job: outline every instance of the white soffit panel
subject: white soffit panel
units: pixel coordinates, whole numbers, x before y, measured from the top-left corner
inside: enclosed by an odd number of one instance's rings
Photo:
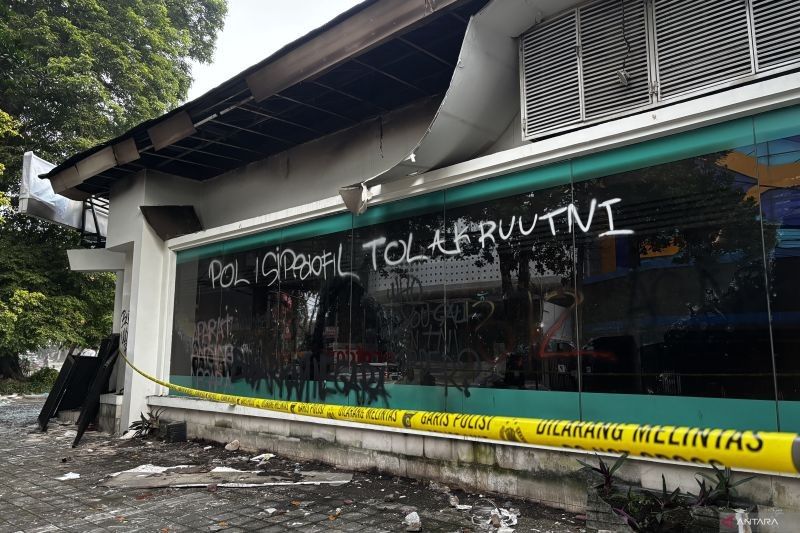
[[[147,129],[147,131],[154,148],[157,151],[162,149],[197,132],[189,115],[186,111],[181,111]]]
[[[101,150],[77,162],[76,167],[80,178],[82,182],[89,178],[113,167],[117,164],[113,148],[110,145]]]
[[[131,137],[113,145],[113,150],[117,165],[123,165],[138,159],[140,156],[134,139]]]

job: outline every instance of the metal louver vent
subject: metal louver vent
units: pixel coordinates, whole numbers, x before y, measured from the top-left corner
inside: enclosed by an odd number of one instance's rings
[[[522,73],[522,89],[524,106],[525,136],[579,122],[581,118],[581,109],[576,34],[576,12],[572,11],[541,26],[536,27],[521,39]]]
[[[594,124],[643,109],[676,102],[773,76],[778,72],[800,70],[800,0],[592,0],[531,29],[520,38],[523,138],[529,139],[583,125]],[[629,77],[627,85],[619,82],[622,64]]]
[[[654,4],[658,69],[661,97],[668,97],[752,73],[747,10],[747,3],[740,0],[656,0]]]
[[[800,3],[796,0],[753,0],[753,15],[755,39],[759,70],[780,65],[787,62],[800,60]]]
[[[645,8],[643,0],[616,1],[595,3],[580,9],[580,34],[584,95],[585,117],[589,119],[647,104],[651,102],[645,15]],[[624,66],[630,77],[627,87],[620,83],[617,73]],[[625,40],[631,45],[629,53]]]

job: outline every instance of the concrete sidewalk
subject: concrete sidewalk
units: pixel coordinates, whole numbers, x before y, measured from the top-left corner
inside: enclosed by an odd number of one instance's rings
[[[0,532],[91,531],[146,531],[167,533],[182,531],[406,531],[405,516],[415,510],[421,518],[421,531],[461,532],[497,530],[481,528],[477,510],[488,498],[499,507],[519,509],[519,521],[512,529],[518,532],[580,532],[586,529],[579,517],[502,496],[469,494],[462,491],[374,473],[355,473],[351,481],[341,486],[319,485],[268,486],[253,488],[170,488],[148,489],[110,488],[103,485],[111,474],[147,464],[163,466],[190,465],[221,466],[251,471],[255,465],[247,454],[200,443],[164,443],[152,438],[121,440],[102,433],[87,432],[78,448],[70,448],[75,427],[53,421],[47,433],[39,433],[35,420],[45,398],[0,399]],[[262,467],[267,475],[283,476],[312,471],[338,472],[330,466],[296,462],[274,456]],[[450,505],[451,496],[457,496],[460,504],[473,505],[473,510],[458,510]],[[77,479],[58,480],[67,473],[79,474]]]

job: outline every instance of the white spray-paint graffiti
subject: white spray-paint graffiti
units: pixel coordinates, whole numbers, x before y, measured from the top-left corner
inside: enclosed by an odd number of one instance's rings
[[[233,319],[229,314],[215,318],[196,322],[192,343],[191,366],[193,376],[230,377],[234,354],[234,346],[231,334]]]
[[[514,215],[507,221],[500,219],[496,221],[488,220],[469,225],[455,221],[452,236],[448,238],[440,229],[436,229],[430,243],[424,246],[425,253],[414,253],[414,234],[410,231],[406,239],[389,240],[385,237],[380,237],[362,244],[362,248],[369,254],[373,271],[377,271],[384,266],[389,267],[428,261],[441,257],[455,257],[463,255],[462,245],[473,241],[469,231],[473,231],[482,250],[490,244],[496,246],[498,240],[507,241],[517,234],[522,237],[530,235],[539,223],[547,222],[551,235],[557,236],[556,220],[560,217],[566,219],[569,231],[590,232],[597,210],[604,209],[606,213],[607,230],[599,234],[599,238],[634,234],[633,230],[615,228],[613,206],[622,202],[619,197],[599,202],[595,199],[590,200],[588,212],[583,219],[574,203],[538,214],[534,214],[532,219]],[[343,244],[339,243],[338,250],[311,254],[297,252],[289,248],[277,248],[257,257],[252,273],[240,271],[238,258],[228,262],[213,258],[209,263],[208,275],[213,288],[226,288],[262,282],[267,286],[289,279],[344,277],[348,276],[359,279],[356,273],[344,270],[342,266]]]
[[[256,284],[263,281],[269,287],[279,281],[293,278],[303,280],[312,276],[323,279],[350,276],[358,278],[357,274],[343,270],[341,263],[342,255],[342,245],[340,242],[337,253],[324,250],[318,254],[308,254],[296,252],[289,248],[277,249],[267,252],[256,260],[253,280]],[[252,282],[240,274],[238,259],[226,263],[214,258],[209,264],[208,275],[213,287],[227,288],[239,285],[248,285]]]

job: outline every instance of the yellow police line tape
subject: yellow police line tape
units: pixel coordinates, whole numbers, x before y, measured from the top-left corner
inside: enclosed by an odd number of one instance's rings
[[[686,462],[712,464],[743,469],[796,474],[800,471],[800,435],[793,433],[730,430],[667,426],[525,418],[335,405],[245,397],[200,390],[173,384],[159,379],[144,372],[131,363],[120,348],[120,354],[132,369],[147,379],[177,392],[219,402],[299,415],[399,428],[553,447],[613,453],[627,453],[637,456]]]

